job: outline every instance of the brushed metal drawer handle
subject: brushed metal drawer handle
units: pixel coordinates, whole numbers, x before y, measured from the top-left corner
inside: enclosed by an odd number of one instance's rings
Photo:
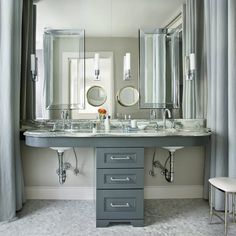
[[[117,157],[111,156],[110,159],[113,160],[129,160],[132,158],[128,156],[124,157]]]
[[[114,208],[129,208],[130,206],[130,204],[129,203],[121,204],[115,204],[111,203],[110,206]]]
[[[112,181],[125,182],[129,182],[130,180],[130,178],[129,177],[123,178],[117,178],[111,177],[110,180]]]

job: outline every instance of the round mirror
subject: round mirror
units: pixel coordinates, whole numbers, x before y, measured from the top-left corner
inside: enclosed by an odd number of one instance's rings
[[[127,86],[119,90],[117,94],[117,100],[120,105],[128,107],[131,106],[135,105],[139,100],[139,93],[137,89],[131,86]]]
[[[92,86],[87,92],[87,100],[90,105],[94,106],[98,107],[96,106],[100,106],[102,105],[106,102],[107,96],[106,92],[102,87],[98,86]]]

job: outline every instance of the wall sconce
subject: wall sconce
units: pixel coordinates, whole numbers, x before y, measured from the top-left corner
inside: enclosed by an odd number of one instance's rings
[[[194,76],[196,68],[196,62],[195,53],[190,53],[189,56],[186,56],[186,80],[192,80]]]
[[[95,78],[94,80],[100,80],[99,75],[100,75],[99,64],[99,53],[95,53],[94,60],[94,64]]]
[[[30,61],[31,68],[30,66],[31,73],[31,77],[33,82],[36,82],[37,81],[38,69],[38,58],[34,55],[36,54],[31,54],[31,63]]]
[[[130,59],[130,53],[126,53],[126,55],[124,57],[124,63],[123,68],[124,66],[124,71],[123,80],[130,80],[131,78],[131,74]]]

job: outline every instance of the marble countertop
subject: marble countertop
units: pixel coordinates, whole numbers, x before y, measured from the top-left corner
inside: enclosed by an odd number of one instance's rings
[[[190,130],[184,129],[164,129],[160,130],[150,129],[141,130],[137,129],[133,130],[125,131],[117,129],[112,129],[109,131],[99,130],[95,132],[92,132],[92,130],[74,130],[58,131],[54,131],[42,129],[29,130],[25,132],[24,133],[25,136],[36,137],[48,137],[46,138],[55,137],[109,137],[155,137],[178,136],[208,136],[212,134],[208,128],[202,128],[200,129],[195,129],[197,130],[189,129]]]

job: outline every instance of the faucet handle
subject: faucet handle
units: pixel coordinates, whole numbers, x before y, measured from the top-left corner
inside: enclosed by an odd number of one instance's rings
[[[66,120],[64,119],[69,119],[69,114],[68,110],[62,110],[61,113],[61,119]]]
[[[63,109],[61,112],[61,119],[65,119],[65,111]]]
[[[155,110],[154,109],[150,109],[150,119],[156,119],[156,117],[157,115]]]

